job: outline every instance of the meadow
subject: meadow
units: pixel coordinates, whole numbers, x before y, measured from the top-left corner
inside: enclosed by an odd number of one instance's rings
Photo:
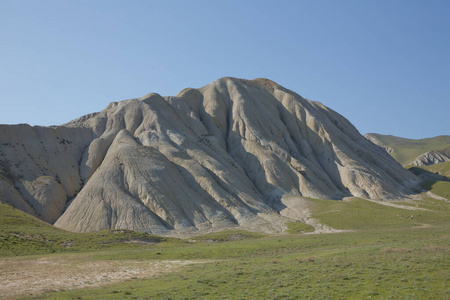
[[[4,261],[1,279],[5,284],[5,273],[11,274],[16,263],[30,264],[34,261],[48,262],[43,269],[53,273],[59,267],[76,280],[78,270],[94,266],[98,269],[109,267],[111,272],[122,272],[119,281],[112,278],[100,283],[91,278],[77,287],[59,286],[50,289],[2,297],[7,298],[22,297],[26,299],[281,299],[450,299],[450,202],[448,198],[433,199],[425,197],[421,199],[397,203],[411,209],[387,206],[361,199],[354,198],[349,201],[339,201],[308,199],[311,215],[321,223],[347,232],[327,234],[310,234],[311,228],[301,223],[288,224],[286,233],[271,235],[241,231],[226,231],[185,239],[164,238],[130,231],[108,231],[90,234],[76,234],[57,229],[7,206],[1,206],[0,225],[0,262]],[[441,185],[433,187],[441,192]]]

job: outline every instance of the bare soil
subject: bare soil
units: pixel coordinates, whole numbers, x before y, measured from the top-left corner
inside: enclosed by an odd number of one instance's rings
[[[87,255],[56,255],[51,257],[29,258],[4,258],[0,259],[0,299],[12,299],[23,296],[39,294],[45,292],[66,290],[100,286],[116,283],[132,279],[152,277],[175,271],[181,267],[187,265],[202,262],[196,261],[181,261],[177,260],[171,261],[148,261],[128,260],[108,261],[94,260]]]

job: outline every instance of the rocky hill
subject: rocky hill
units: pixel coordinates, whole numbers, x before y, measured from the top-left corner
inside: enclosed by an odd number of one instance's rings
[[[419,156],[413,161],[412,160],[411,165],[421,166],[425,166],[442,163],[445,162],[450,161],[450,157],[448,157],[445,153],[438,151],[433,151],[427,152]]]
[[[280,231],[287,219],[279,213],[294,208],[282,200],[284,195],[296,195],[315,198],[340,199],[350,196],[374,199],[388,199],[404,196],[417,182],[417,178],[406,170],[382,149],[363,137],[348,120],[320,103],[307,100],[267,79],[246,80],[233,78],[223,78],[199,89],[186,88],[173,97],[162,97],[157,94],[149,94],[141,98],[112,103],[101,112],[84,116],[61,126],[51,127],[31,127],[27,125],[0,125],[0,199],[61,228],[78,232],[89,232],[106,229],[129,229],[158,234],[180,234],[202,230],[238,227],[261,231]]]

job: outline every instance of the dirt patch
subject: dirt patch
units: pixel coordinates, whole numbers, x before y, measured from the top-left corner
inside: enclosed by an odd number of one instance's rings
[[[143,261],[131,260],[109,261],[94,261],[90,256],[71,255],[48,257],[34,258],[8,258],[0,259],[0,299],[10,299],[28,295],[36,295],[44,292],[76,289],[111,284],[133,279],[153,277],[178,270],[182,266],[203,262],[197,261],[182,261],[178,260],[170,261]]]

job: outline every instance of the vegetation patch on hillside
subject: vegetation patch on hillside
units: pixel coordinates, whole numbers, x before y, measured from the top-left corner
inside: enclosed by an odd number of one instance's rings
[[[287,222],[286,224],[288,228],[286,231],[287,233],[292,234],[305,233],[312,232],[315,230],[313,226],[299,222]]]
[[[422,168],[430,172],[439,174],[446,177],[450,179],[450,161],[445,162],[427,166],[423,166]]]
[[[422,183],[422,188],[433,193],[434,194],[447,199],[450,200],[450,182],[446,181],[437,181],[429,180]]]
[[[450,161],[426,166],[407,166],[405,167],[416,175],[422,176],[425,175],[432,174],[436,175],[440,175],[444,181],[450,180]]]

